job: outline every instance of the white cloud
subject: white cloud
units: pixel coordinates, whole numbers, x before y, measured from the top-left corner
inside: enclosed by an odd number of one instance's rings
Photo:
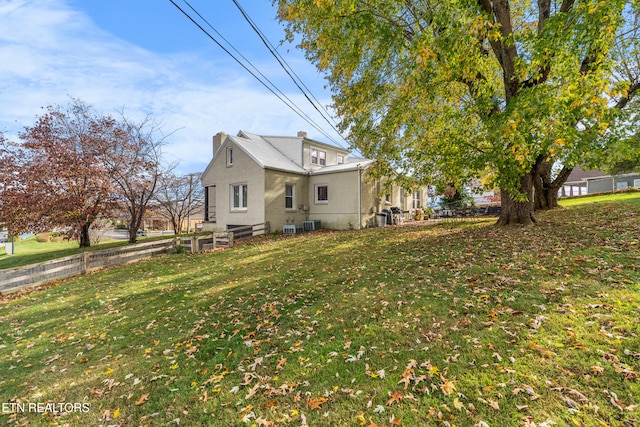
[[[0,82],[0,128],[13,138],[25,125],[33,124],[36,116],[42,113],[41,107],[58,104],[65,105],[71,96],[93,105],[99,111],[111,114],[124,108],[126,116],[136,119],[149,115],[162,124],[164,133],[176,132],[170,136],[165,150],[169,161],[179,159],[183,172],[203,170],[211,155],[211,136],[220,131],[234,133],[241,129],[258,133],[291,135],[300,130],[307,130],[310,136],[321,137],[310,126],[270,93],[258,86],[246,72],[222,55],[217,61],[192,54],[157,54],[133,45],[97,28],[88,16],[72,9],[63,0],[0,0],[0,73],[3,77]],[[288,95],[294,102],[308,110],[303,95]],[[321,119],[315,120],[324,127]]]

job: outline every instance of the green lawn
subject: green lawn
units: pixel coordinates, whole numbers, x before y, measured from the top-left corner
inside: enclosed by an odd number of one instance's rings
[[[564,207],[574,206],[589,203],[598,203],[616,201],[631,200],[639,197],[640,192],[636,189],[631,191],[620,192],[605,194],[598,194],[594,195],[560,199],[559,204]]]
[[[0,423],[70,425],[359,426],[392,425],[415,426],[640,426],[640,322],[640,193],[634,197],[573,206],[540,215],[538,227],[497,229],[488,223],[443,223],[438,225],[268,237],[243,243],[229,251],[195,255],[174,254],[97,273],[28,293],[6,297],[0,305],[0,403],[86,403],[79,411],[63,414],[4,411]]]

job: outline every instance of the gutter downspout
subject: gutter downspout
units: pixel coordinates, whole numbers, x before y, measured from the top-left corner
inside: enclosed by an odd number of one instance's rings
[[[361,167],[359,163],[357,167],[358,175],[357,173],[358,179],[358,225],[357,230],[360,230],[362,227],[362,212],[361,205],[362,207],[361,192]]]

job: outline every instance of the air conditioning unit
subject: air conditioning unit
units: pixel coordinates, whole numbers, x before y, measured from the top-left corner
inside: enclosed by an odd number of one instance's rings
[[[294,225],[283,225],[283,234],[296,234],[296,226]]]
[[[304,231],[312,231],[317,230],[321,228],[321,221],[319,220],[310,220],[308,221],[303,221],[303,227]]]

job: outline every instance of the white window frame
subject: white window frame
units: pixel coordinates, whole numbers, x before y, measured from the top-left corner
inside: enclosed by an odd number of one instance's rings
[[[343,164],[344,162],[344,156],[342,155],[337,155],[337,164]]]
[[[329,201],[328,196],[328,184],[316,184],[314,187],[314,198],[315,204],[328,204]],[[319,194],[320,188],[325,188],[325,195],[326,199],[321,199],[319,198]]]
[[[235,184],[230,184],[230,211],[247,211],[248,207],[248,187],[246,183],[239,183]],[[238,202],[236,206],[236,187],[238,190]]]
[[[231,147],[227,147],[226,152],[226,164],[229,168],[229,166],[233,166],[233,148]]]
[[[295,184],[290,183],[286,183],[285,186],[284,199],[285,197],[285,210],[289,211],[293,211],[296,210],[296,188]],[[291,195],[287,195],[287,189],[291,187]],[[287,200],[291,199],[291,205],[289,208],[287,205]]]
[[[311,148],[310,151],[310,163],[314,165],[317,165],[326,166],[327,151],[322,151],[316,148]]]
[[[413,209],[417,209],[422,207],[421,204],[421,191],[419,190],[415,191],[414,190],[413,199]]]

